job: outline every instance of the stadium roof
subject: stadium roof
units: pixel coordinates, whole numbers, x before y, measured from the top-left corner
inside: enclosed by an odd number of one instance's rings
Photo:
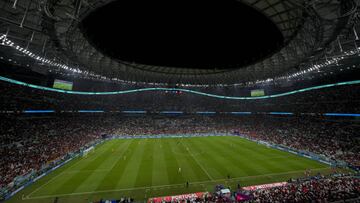
[[[104,48],[85,31],[92,28],[84,23],[87,19],[97,15],[105,5],[116,5],[113,0],[15,0],[0,2],[0,32],[17,45],[41,58],[40,62],[27,56],[10,46],[1,46],[0,51],[2,56],[23,65],[28,65],[33,68],[60,71],[63,64],[79,71],[129,81],[202,84],[228,84],[252,81],[274,77],[290,73],[304,65],[323,58],[334,50],[339,43],[339,37],[351,31],[355,23],[357,7],[355,0],[241,0],[237,2],[243,11],[248,11],[253,18],[248,21],[256,19],[255,23],[244,26],[245,37],[231,38],[232,42],[237,46],[244,42],[251,43],[255,46],[260,42],[267,48],[244,57],[233,57],[238,60],[217,60],[210,54],[208,58],[210,62],[206,64],[206,58],[196,57],[178,62],[180,52],[166,56],[177,60],[154,61],[118,54],[126,54],[136,49],[137,43],[133,49],[127,44],[129,52],[123,51],[119,46],[120,53],[108,46]],[[111,26],[104,28],[112,29],[119,28],[125,32],[136,27],[126,27],[126,21],[117,24],[116,18],[123,16],[114,14],[115,18],[103,19],[111,22],[102,22]],[[244,22],[243,16],[236,16],[236,10],[232,10],[228,17],[220,16],[221,22],[215,25],[222,25],[233,16],[239,17],[240,22]],[[191,23],[201,5],[196,3],[193,10],[188,11],[189,17],[186,22]],[[138,0],[140,13],[150,14],[150,11],[141,6],[150,7],[149,3],[143,5]],[[155,43],[151,43],[143,56],[157,49]],[[271,29],[275,28],[273,34],[263,33],[262,26],[267,26]],[[251,51],[250,47],[239,47],[240,55]],[[150,28],[161,33],[162,24]],[[156,0],[153,5],[163,6],[164,1]],[[201,51],[207,50],[204,43],[199,46]],[[118,41],[120,37],[111,39],[119,43],[123,43],[127,40]],[[206,22],[206,31],[214,24]],[[255,24],[259,27],[251,31],[247,30]],[[214,49],[209,52],[216,51],[214,57],[222,53],[218,50]],[[127,4],[122,6],[133,6],[128,9],[136,9],[135,5]],[[233,26],[229,26],[231,32],[237,31]],[[270,39],[274,39],[275,44],[267,43]],[[208,15],[206,19],[211,16],[210,13],[198,12]],[[197,49],[189,49],[192,53],[196,53]],[[164,15],[171,15],[170,9]],[[195,24],[191,24],[192,29],[196,29]],[[263,35],[263,41],[257,37]],[[252,34],[258,34],[262,33],[252,38]],[[265,18],[255,18],[260,15]],[[235,17],[233,23],[238,22]],[[225,34],[217,31],[216,34]],[[232,54],[225,51],[226,55]],[[277,36],[276,32],[282,33]],[[183,45],[179,42],[177,46]],[[227,46],[218,46],[222,48]]]

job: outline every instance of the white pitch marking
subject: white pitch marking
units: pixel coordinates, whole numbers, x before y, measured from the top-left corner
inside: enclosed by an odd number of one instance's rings
[[[25,199],[29,199],[31,195],[35,193],[45,186],[52,182],[58,177],[61,175],[66,174],[66,172],[67,170],[72,168],[77,165],[81,162],[81,158],[79,155],[78,159],[79,158],[78,162],[68,168],[52,178],[42,185],[27,195],[26,195]],[[93,158],[92,160],[96,158],[102,154],[102,153],[99,154],[96,156],[91,158]]]
[[[210,180],[214,181],[214,180],[210,174],[208,172],[201,164],[192,153],[187,146],[185,147],[187,151],[188,151],[191,156],[196,162],[200,167],[206,174],[209,178]],[[182,143],[184,147],[186,145]]]
[[[39,187],[37,188],[25,197],[27,198],[25,199],[29,199],[30,196],[35,193],[41,189],[45,186],[52,182],[58,177],[61,175],[66,174],[65,171],[67,170],[63,171],[49,180],[45,183]],[[80,163],[80,160],[78,160],[78,162],[68,168],[68,169],[72,168],[76,165]]]
[[[171,185],[163,185],[155,186],[147,187],[149,186],[143,187],[125,188],[123,189],[105,190],[86,192],[71,193],[65,194],[45,195],[41,196],[29,197],[29,195],[24,198],[25,200],[30,199],[41,199],[59,197],[71,196],[89,194],[105,193],[112,192],[129,191],[133,190],[152,189],[154,190],[158,188],[170,187],[183,186],[183,184],[173,184]],[[282,173],[274,173],[258,175],[250,176],[246,176],[228,179],[220,179],[209,181],[207,181],[189,182],[189,185],[197,185],[222,181],[231,180],[237,180],[256,177],[261,177],[275,175],[280,175],[296,173],[302,172],[305,170],[298,170],[294,171],[290,171]],[[331,167],[325,167],[323,168],[310,169],[313,171],[316,171],[321,170],[328,169]]]

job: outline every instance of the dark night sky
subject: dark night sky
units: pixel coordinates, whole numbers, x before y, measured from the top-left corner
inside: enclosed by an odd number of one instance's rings
[[[228,68],[248,65],[274,53],[283,42],[283,38],[276,26],[262,14],[251,8],[234,0],[120,0],[109,4],[93,12],[82,21],[81,28],[90,42],[99,50],[112,57],[129,62],[135,62],[143,64],[190,68]]]

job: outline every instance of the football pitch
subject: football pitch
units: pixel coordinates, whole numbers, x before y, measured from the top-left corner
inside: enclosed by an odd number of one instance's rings
[[[172,138],[152,139],[137,139],[111,140],[99,145],[85,157],[79,157],[49,174],[11,198],[8,202],[22,202],[26,203],[49,202],[86,202],[97,201],[101,199],[119,199],[124,196],[133,198],[137,201],[143,201],[150,197],[162,196],[206,191],[213,192],[215,185],[220,184],[234,188],[239,184],[243,186],[277,182],[303,176],[306,169],[311,169],[312,173],[329,173],[331,168],[327,165],[289,153],[270,148],[242,138],[230,136],[224,137],[215,137]],[[185,187],[188,180],[189,186]]]

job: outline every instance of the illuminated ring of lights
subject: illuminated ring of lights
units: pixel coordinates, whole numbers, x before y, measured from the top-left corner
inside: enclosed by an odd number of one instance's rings
[[[14,84],[20,85],[42,90],[62,93],[78,95],[108,95],[127,94],[140,92],[153,91],[180,91],[200,95],[205,96],[222,99],[237,100],[247,100],[266,99],[279,97],[286,96],[303,92],[330,87],[347,85],[360,84],[360,80],[336,83],[306,88],[292,91],[278,94],[264,96],[254,97],[247,97],[225,96],[213,94],[192,90],[180,88],[144,88],[128,90],[119,91],[105,92],[90,92],[76,91],[64,90],[47,87],[35,85],[19,81],[4,77],[0,76],[0,80]]]

